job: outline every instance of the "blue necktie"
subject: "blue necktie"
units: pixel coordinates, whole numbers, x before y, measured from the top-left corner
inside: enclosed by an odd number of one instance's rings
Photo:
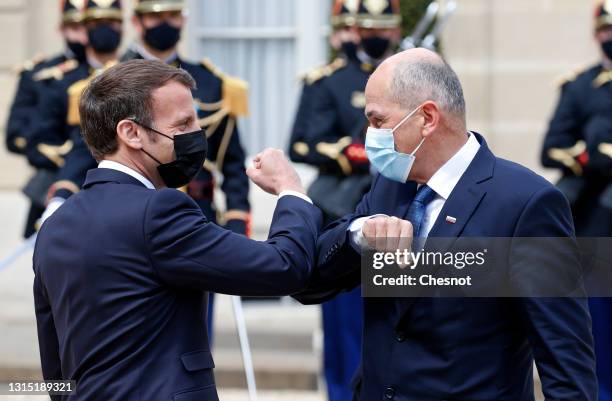
[[[427,206],[436,196],[435,191],[426,185],[422,185],[418,190],[410,206],[406,218],[413,224],[413,234],[414,238],[421,237],[421,232]]]

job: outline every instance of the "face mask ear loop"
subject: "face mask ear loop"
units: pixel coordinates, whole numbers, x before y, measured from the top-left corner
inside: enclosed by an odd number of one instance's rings
[[[423,144],[426,138],[427,137],[423,137],[423,138],[417,147],[411,154],[413,156],[414,156]]]
[[[418,107],[401,120],[392,130],[392,132],[394,132],[400,127],[410,118],[422,107],[420,106],[418,106]]]
[[[162,164],[159,160],[154,157],[143,148],[141,150],[148,156],[152,159],[157,163],[159,164],[157,165],[161,165]]]
[[[174,141],[174,138],[167,135],[155,129],[142,124],[137,120],[133,118],[129,118],[128,120],[133,122],[138,125],[139,125],[144,128],[158,134],[171,140]]]

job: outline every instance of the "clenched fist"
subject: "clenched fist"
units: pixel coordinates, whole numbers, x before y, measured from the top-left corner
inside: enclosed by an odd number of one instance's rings
[[[296,171],[284,155],[283,151],[269,148],[256,155],[253,161],[254,166],[247,169],[247,174],[253,182],[265,191],[271,194],[278,195],[283,191],[290,190],[304,194],[306,193],[299,177]]]
[[[372,249],[382,252],[393,252],[406,250],[410,251],[413,239],[413,226],[409,221],[400,219],[396,217],[380,216],[369,219],[365,222],[362,228],[362,232],[365,245]]]

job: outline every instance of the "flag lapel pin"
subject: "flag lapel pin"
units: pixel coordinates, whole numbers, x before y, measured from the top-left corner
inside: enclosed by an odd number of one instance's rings
[[[450,216],[446,216],[446,222],[450,224],[455,224],[457,221],[458,220],[454,217]]]

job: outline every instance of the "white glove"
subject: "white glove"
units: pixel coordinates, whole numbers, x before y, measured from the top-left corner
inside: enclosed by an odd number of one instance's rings
[[[50,200],[44,212],[39,220],[39,226],[43,226],[41,225],[58,209],[60,208],[65,201],[65,199],[59,197],[55,197]]]

